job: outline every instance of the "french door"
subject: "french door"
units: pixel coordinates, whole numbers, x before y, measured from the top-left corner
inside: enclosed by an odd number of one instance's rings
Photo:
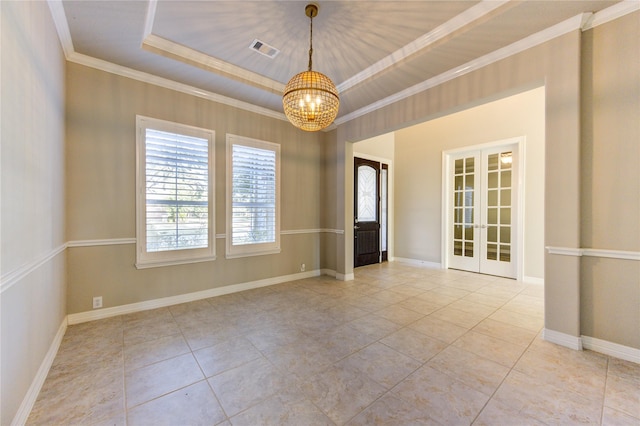
[[[503,146],[452,154],[449,157],[450,184],[449,193],[451,202],[449,210],[448,265],[452,268],[513,278],[517,275],[516,259],[518,180],[517,144]]]

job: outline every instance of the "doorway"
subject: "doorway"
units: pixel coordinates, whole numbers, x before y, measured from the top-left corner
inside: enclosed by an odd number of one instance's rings
[[[520,177],[521,161],[519,153],[522,139],[498,142],[462,151],[445,153],[446,193],[445,225],[447,263],[450,268],[517,279],[521,238],[520,226],[521,222],[519,202],[520,198]]]
[[[354,267],[363,266],[386,261],[388,256],[388,165],[383,163],[354,156]]]

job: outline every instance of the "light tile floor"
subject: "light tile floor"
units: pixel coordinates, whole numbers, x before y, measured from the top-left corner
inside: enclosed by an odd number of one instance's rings
[[[543,321],[543,287],[495,277],[460,272],[421,268],[396,262],[356,269],[354,281],[340,282],[328,277],[313,278],[69,327],[43,388],[29,418],[28,424],[83,425],[357,425],[506,425],[579,424],[640,425],[640,365],[588,351],[577,352],[545,342],[540,337]]]

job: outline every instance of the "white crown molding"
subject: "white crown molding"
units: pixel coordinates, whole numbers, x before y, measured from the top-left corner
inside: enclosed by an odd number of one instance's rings
[[[231,98],[168,79],[156,76],[148,73],[135,70],[75,52],[66,58],[68,61],[118,75],[180,92],[248,111],[284,121],[288,121],[284,113],[282,113],[232,98]]]
[[[66,58],[68,58],[74,52],[74,48],[63,5],[61,0],[48,0],[48,4],[58,35],[60,42]]]
[[[260,280],[214,288],[206,290],[130,304],[113,307],[82,312],[68,315],[68,323],[71,325],[115,316],[137,312],[180,304],[208,298],[249,290],[301,279],[315,277],[321,274],[320,270],[310,271]]]
[[[147,38],[152,32],[157,8],[157,0],[149,0],[147,9],[147,13],[145,17],[145,23],[143,33],[143,40]]]
[[[52,342],[35,376],[22,401],[18,410],[11,423],[12,426],[25,425],[49,372],[67,329],[67,317],[64,317]]]
[[[20,267],[3,275],[0,278],[0,294],[5,292],[15,284],[23,279],[41,266],[48,262],[66,249],[67,245],[65,243],[47,253],[44,254],[32,261],[27,263]]]
[[[424,49],[432,45],[438,41],[450,35],[454,32],[470,24],[508,3],[508,0],[493,1],[484,0],[452,18],[448,21],[437,27],[431,31],[399,49],[343,82],[336,86],[340,93],[347,90],[367,80]]]
[[[630,347],[599,339],[592,337],[583,335],[582,337],[583,348],[632,362],[640,364],[640,349]]]
[[[577,350],[582,350],[583,348],[582,341],[581,337],[574,336],[564,333],[544,328],[542,334],[542,338],[547,341],[572,349]]]
[[[636,0],[624,0],[594,14],[592,18],[582,27],[583,31],[586,31],[636,11],[640,10],[640,1]]]
[[[585,30],[636,11],[640,6],[638,0],[625,0],[599,12],[590,20],[591,14],[582,14],[526,38],[461,66],[455,68],[398,93],[378,101],[337,119],[326,131],[331,130],[342,124],[460,76],[537,45],[577,28]],[[217,94],[181,83],[124,67],[75,52],[64,10],[61,0],[47,0],[67,60],[97,69],[170,89],[284,121],[288,121],[283,113]],[[424,48],[441,38],[466,19],[471,22],[503,4],[503,0],[494,2],[486,0],[444,24],[440,30],[430,32],[391,55],[399,54],[401,59],[416,49]],[[341,90],[345,90],[378,73],[387,66],[387,62],[375,64],[338,86]],[[145,21],[144,36],[146,40],[151,34],[158,0],[150,0]]]
[[[534,34],[488,54],[468,62],[460,66],[445,72],[371,104],[335,120],[335,124],[339,125],[407,98],[461,76],[472,72],[546,42],[575,30],[579,30],[583,24],[586,14],[581,14]]]
[[[285,85],[277,81],[253,72],[219,59],[163,38],[153,34],[149,34],[142,42],[142,48],[179,61],[227,77],[276,94],[283,94]]]
[[[557,247],[547,246],[546,248],[549,254],[581,257],[582,256],[608,258],[626,260],[633,260],[637,261],[640,260],[640,252],[634,251],[613,250],[586,248],[577,248]]]

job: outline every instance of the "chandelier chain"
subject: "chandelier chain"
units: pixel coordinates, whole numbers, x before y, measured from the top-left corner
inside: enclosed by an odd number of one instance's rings
[[[313,25],[313,14],[311,14],[310,19],[310,40],[309,57],[308,70],[311,71],[312,69],[312,57],[313,49],[312,45]]]

